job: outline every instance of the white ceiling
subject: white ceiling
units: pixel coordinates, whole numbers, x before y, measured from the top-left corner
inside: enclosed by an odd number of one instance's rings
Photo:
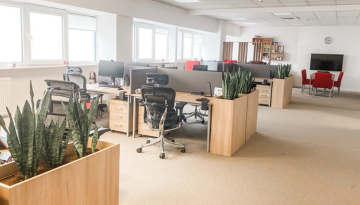
[[[181,3],[174,0],[155,0],[157,1],[187,10],[193,15],[204,15],[219,19],[227,20],[242,26],[360,26],[360,0],[262,0],[262,3],[258,0],[198,0],[201,2],[193,3]],[[274,15],[279,12],[290,13],[286,15]],[[293,18],[293,20],[287,20],[283,18]]]

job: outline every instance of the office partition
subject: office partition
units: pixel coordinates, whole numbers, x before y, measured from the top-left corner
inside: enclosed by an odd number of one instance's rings
[[[277,73],[277,66],[275,65],[270,65],[252,64],[248,64],[238,63],[236,65],[241,66],[239,67],[244,68],[252,71],[252,73],[253,77],[262,78],[267,78],[272,79],[270,78],[275,78],[278,76]]]
[[[141,88],[142,85],[146,85],[146,81],[147,77],[146,73],[156,73],[158,72],[158,68],[156,67],[141,67],[131,66],[129,70],[130,72],[130,90],[131,94],[135,93],[135,90],[139,88]],[[169,69],[167,70],[171,70],[173,69]]]
[[[175,91],[184,92],[204,92],[210,95],[210,89],[208,81],[210,82],[212,87],[212,93],[215,86],[216,87],[222,87],[222,72],[195,71],[189,70],[178,70],[162,68],[158,68],[158,73],[167,74],[169,77],[169,84],[165,87],[172,87]]]

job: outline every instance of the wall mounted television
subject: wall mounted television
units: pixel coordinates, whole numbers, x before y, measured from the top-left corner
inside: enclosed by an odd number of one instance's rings
[[[310,70],[315,70],[334,71],[342,71],[343,65],[343,59],[344,55],[336,54],[311,54],[311,57]]]

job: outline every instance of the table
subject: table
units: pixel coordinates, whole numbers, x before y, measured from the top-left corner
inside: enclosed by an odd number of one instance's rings
[[[310,91],[311,83],[312,80],[315,79],[315,73],[313,73],[310,75],[309,88],[309,95],[311,95]],[[335,78],[335,74],[332,74],[332,80],[336,79]]]
[[[127,109],[128,113],[130,113],[130,108],[131,98],[130,91],[130,87],[128,87],[122,86],[123,90],[119,90],[118,88],[104,87],[99,87],[99,85],[97,84],[88,84],[86,85],[87,91],[94,92],[98,93],[107,94],[119,95],[120,92],[125,91],[125,96],[128,96],[128,104]],[[129,130],[130,124],[130,115],[128,114],[127,117],[127,137],[129,137],[130,133],[130,128]]]
[[[191,93],[181,92],[176,92],[175,102],[185,102],[198,105],[202,105],[200,101],[196,101],[196,99],[201,98],[202,98],[202,96],[190,94]],[[211,118],[212,106],[213,102],[216,97],[207,97],[208,101],[209,99],[208,106],[209,106],[208,113],[207,135],[207,152],[210,152],[210,142],[211,122]],[[136,121],[136,100],[141,99],[141,94],[132,94],[134,102],[133,107],[133,123],[135,126]],[[133,137],[135,137],[135,127],[134,125],[133,128]]]

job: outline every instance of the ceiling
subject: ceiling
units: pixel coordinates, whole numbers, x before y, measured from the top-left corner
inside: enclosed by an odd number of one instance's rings
[[[209,16],[213,18],[226,20],[241,26],[360,26],[360,0],[260,0],[233,0],[197,0],[201,2],[191,3],[183,3],[172,0],[155,0],[163,3],[187,10],[189,10],[189,14],[194,15],[202,15]]]

